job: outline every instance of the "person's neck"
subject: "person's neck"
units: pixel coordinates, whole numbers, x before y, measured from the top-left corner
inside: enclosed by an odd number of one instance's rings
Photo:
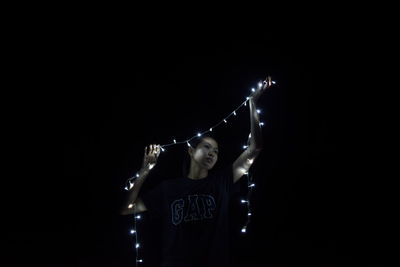
[[[208,176],[208,170],[205,169],[195,165],[192,165],[190,168],[189,175],[188,173],[188,178],[195,180],[204,178]]]

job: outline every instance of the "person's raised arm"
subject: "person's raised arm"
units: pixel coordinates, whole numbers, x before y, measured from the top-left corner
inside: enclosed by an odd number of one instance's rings
[[[262,133],[260,124],[259,117],[257,110],[257,103],[260,97],[264,92],[267,88],[271,87],[272,83],[271,77],[269,75],[261,86],[250,96],[249,101],[250,120],[250,124],[251,132],[249,141],[250,143],[246,150],[236,159],[232,166],[233,174],[233,183],[237,182],[249,169],[258,155],[261,151],[263,147]]]
[[[154,168],[157,163],[157,160],[160,153],[160,146],[153,144],[145,148],[143,162],[142,167],[139,171],[136,177],[127,192],[126,200],[122,206],[120,213],[122,215],[127,215],[139,212],[147,211],[143,201],[137,197],[143,184],[152,168]]]

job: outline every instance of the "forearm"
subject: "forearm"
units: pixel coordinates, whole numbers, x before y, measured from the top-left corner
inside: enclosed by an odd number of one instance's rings
[[[250,123],[251,133],[250,142],[249,147],[250,145],[250,150],[256,152],[261,150],[263,146],[263,141],[262,134],[259,117],[257,110],[256,104],[252,97],[249,100],[250,119]]]
[[[136,201],[139,194],[140,190],[148,175],[150,171],[149,169],[144,167],[139,171],[137,176],[135,180],[133,182],[133,186],[130,187],[127,192],[126,199],[121,209],[121,213],[126,213],[133,209],[134,207],[134,202]]]

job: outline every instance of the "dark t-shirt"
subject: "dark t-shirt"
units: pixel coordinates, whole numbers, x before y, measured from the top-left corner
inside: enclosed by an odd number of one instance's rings
[[[141,196],[150,217],[161,219],[163,236],[162,255],[162,266],[183,266],[187,267],[198,266],[228,266],[229,262],[229,200],[234,193],[239,191],[239,183],[233,184],[232,165],[214,173],[210,172],[208,176],[202,179],[194,180],[187,177],[166,180],[151,190]]]

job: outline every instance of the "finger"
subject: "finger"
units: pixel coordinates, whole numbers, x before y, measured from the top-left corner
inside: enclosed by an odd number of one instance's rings
[[[263,89],[266,89],[268,86],[268,77],[270,76],[267,76],[263,82],[264,86],[263,85]]]
[[[270,87],[272,83],[271,82],[271,77],[268,75],[265,80],[264,82],[264,86],[263,89],[269,88]]]

